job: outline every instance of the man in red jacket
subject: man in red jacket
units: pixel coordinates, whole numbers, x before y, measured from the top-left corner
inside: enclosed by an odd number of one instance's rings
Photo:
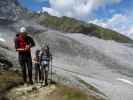
[[[23,28],[20,28],[20,33],[16,35],[15,42],[15,46],[16,50],[18,53],[18,58],[22,69],[23,79],[26,84],[27,80],[27,69],[28,71],[29,83],[32,84],[33,84],[32,77],[32,61],[31,52],[31,48],[35,46],[34,40],[29,36],[28,36],[26,32],[26,28],[25,27],[21,27]]]

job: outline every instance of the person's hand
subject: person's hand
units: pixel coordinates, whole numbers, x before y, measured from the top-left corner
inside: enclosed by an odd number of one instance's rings
[[[30,50],[31,46],[30,45],[26,45],[25,50],[25,51]]]

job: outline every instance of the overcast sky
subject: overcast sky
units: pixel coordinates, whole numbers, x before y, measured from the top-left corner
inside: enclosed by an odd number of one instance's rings
[[[65,16],[72,17],[77,19],[86,21],[87,22],[96,24],[106,28],[109,28],[122,33],[128,36],[133,37],[133,0],[19,0],[22,5],[27,8],[34,11],[46,11],[55,16]]]

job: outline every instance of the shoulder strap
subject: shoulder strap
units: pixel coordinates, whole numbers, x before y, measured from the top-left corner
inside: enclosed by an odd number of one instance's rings
[[[35,43],[32,37],[28,36],[25,37],[27,44],[30,44],[32,48],[33,47],[35,46]]]

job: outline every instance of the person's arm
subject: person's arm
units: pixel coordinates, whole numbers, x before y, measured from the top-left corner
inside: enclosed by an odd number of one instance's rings
[[[16,50],[16,52],[19,47],[17,37],[16,39],[15,37],[14,42],[15,46],[14,44]]]
[[[31,39],[30,42],[31,40],[31,45],[29,46],[34,47],[35,45],[35,43],[32,37]]]
[[[32,60],[33,63],[35,64],[39,64],[39,63],[36,58],[35,56]]]
[[[27,38],[29,42],[28,45],[29,43],[30,47],[34,47],[35,45],[35,43],[32,37],[28,36],[27,37]]]

